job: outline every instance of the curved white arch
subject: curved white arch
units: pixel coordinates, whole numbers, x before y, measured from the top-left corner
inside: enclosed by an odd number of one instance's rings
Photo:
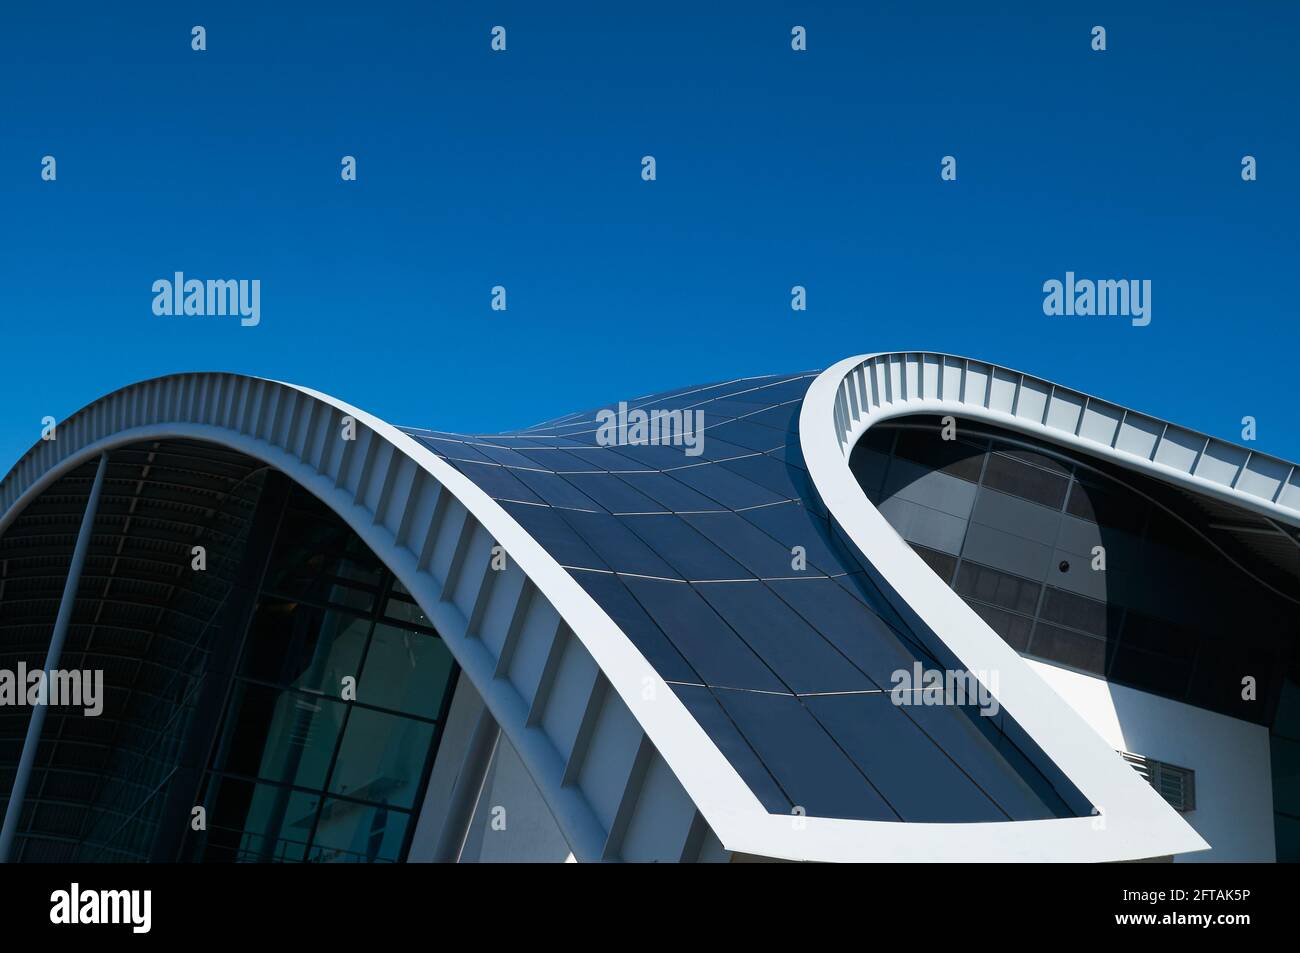
[[[833,386],[832,411],[838,449],[846,456],[866,429],[884,420],[902,415],[948,413],[985,421],[1082,452],[1300,528],[1300,468],[1293,464],[1018,371],[962,357],[932,352],[890,352],[847,358],[825,371],[818,379],[822,396]]]
[[[758,801],[663,680],[619,628],[569,574],[483,490],[413,438],[384,421],[328,395],[294,385],[230,374],[187,374],[141,382],[100,398],[58,426],[56,439],[38,444],[17,463],[0,486],[0,535],[33,499],[67,472],[108,450],[145,440],[177,437],[203,440],[234,449],[277,468],[335,510],[396,575],[432,621],[530,771],[579,861],[608,859],[611,827],[568,776],[568,763],[532,717],[529,702],[499,676],[499,660],[471,630],[470,612],[447,597],[449,573],[436,574],[430,564],[434,522],[452,497],[499,543],[579,640],[679,779],[690,778],[690,797],[717,833],[731,815],[766,814]],[[345,416],[355,420],[355,440],[338,439]]]
[[[336,511],[388,566],[419,602],[525,763],[579,860],[612,859],[637,810],[642,781],[662,759],[691,810],[681,836],[697,842],[700,817],[728,851],[795,860],[837,861],[1106,860],[1136,859],[1202,849],[1206,844],[1030,671],[1022,660],[930,573],[867,501],[848,471],[844,440],[853,427],[838,406],[849,371],[865,359],[853,358],[820,375],[809,390],[800,418],[800,436],[818,492],[876,568],[906,599],[938,599],[934,628],[969,667],[1001,670],[1000,700],[1088,798],[1103,809],[1104,817],[968,824],[886,822],[771,815],[630,639],[562,566],[483,490],[408,434],[340,400],[307,388],[239,375],[195,373],[155,379],[127,387],[90,404],[59,426],[57,439],[34,446],[0,484],[0,534],[38,493],[67,472],[105,450],[149,439],[187,437],[230,447],[280,469]],[[507,644],[525,623],[530,585],[592,660],[598,673],[577,735],[560,746],[541,718],[539,695],[529,697],[509,680]],[[606,716],[602,677],[640,731],[627,737],[629,764],[616,804],[605,803],[582,784],[583,736],[620,720]],[[484,604],[497,596],[487,573],[463,595],[460,577],[479,530],[501,545],[523,573],[508,631],[499,644],[487,635]],[[356,440],[338,439],[345,415],[356,421]],[[556,632],[549,667],[562,641]],[[1046,715],[1068,722],[1061,731]]]
[[[928,352],[874,353],[845,359],[822,373],[812,384],[801,408],[799,431],[805,461],[817,491],[835,520],[884,580],[968,669],[999,672],[998,700],[1048,756],[1106,817],[1106,830],[1147,841],[1146,853],[1182,853],[1209,847],[1149,786],[1139,780],[1108,745],[909,547],[867,497],[849,467],[850,452],[868,428],[891,418],[919,414],[950,415],[983,421],[1103,458],[1160,480],[1220,499],[1294,526],[1300,525],[1300,483],[1294,466],[1015,371],[959,357]],[[1069,820],[1044,822],[1045,850],[1072,855],[1097,835]]]

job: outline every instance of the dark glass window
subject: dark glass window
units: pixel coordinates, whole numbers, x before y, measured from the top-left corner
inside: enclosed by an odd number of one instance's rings
[[[351,710],[328,785],[329,793],[349,796],[362,801],[409,809],[414,807],[427,754],[432,743],[435,726],[428,722],[354,706]]]
[[[1125,617],[1122,633],[1122,641],[1125,646],[1180,659],[1190,659],[1194,657],[1203,637],[1193,630],[1136,612],[1130,611]]]
[[[897,429],[886,426],[870,428],[862,437],[857,446],[885,454],[892,452]]]
[[[1065,500],[1069,479],[1061,473],[1030,464],[1002,453],[989,454],[983,481],[985,486],[1055,509],[1060,509]]]
[[[1105,640],[1041,622],[1035,624],[1028,652],[1032,655],[1091,673],[1100,675],[1105,674],[1107,660]]]
[[[185,850],[201,860],[300,862],[372,862],[401,860],[432,760],[457,670],[449,651],[409,595],[332,513],[312,504],[303,490],[292,489],[262,591],[246,634],[234,684],[211,759],[202,799],[211,817],[209,831],[194,833]]]
[[[234,774],[309,788],[322,788],[329,774],[329,767],[346,714],[346,706],[331,698],[239,682],[231,700],[225,736],[222,741],[224,770]]]
[[[979,481],[983,452],[982,448],[960,440],[944,440],[938,429],[909,429],[900,429],[895,452],[897,456],[971,482]]]
[[[1040,615],[1043,619],[1100,636],[1116,631],[1118,613],[1110,610],[1105,603],[1049,586],[1046,590]]]
[[[350,613],[321,609],[272,597],[261,601],[249,630],[241,673],[246,677],[273,684],[334,694],[344,675],[357,675],[371,624],[370,619]]]
[[[1068,477],[1070,473],[1070,468],[1056,458],[1029,450],[1012,446],[996,445],[997,452],[1030,465],[1038,467]]]
[[[303,862],[306,858],[311,826],[320,802],[319,795],[278,785],[254,783],[240,778],[226,777],[216,780],[209,790],[206,800],[210,821],[202,860],[236,862]]]
[[[992,605],[1031,615],[1036,611],[1040,587],[1038,583],[975,563],[966,561],[960,567],[955,588],[960,595]]]
[[[1295,589],[1272,557],[1241,537],[1279,538],[1273,526],[1244,511],[1224,512],[1225,504],[1204,505],[1183,492],[1123,468],[988,425],[962,421],[958,431],[974,445],[984,438],[982,488],[1035,503],[1042,509],[1011,505],[1010,499],[982,507],[978,532],[948,524],[946,540],[961,540],[962,553],[955,559],[927,548],[934,525],[924,521],[897,527],[906,540],[1004,639],[1026,654],[1104,675],[1109,679],[1256,723],[1269,724],[1284,672],[1293,666],[1295,605],[1277,594]],[[870,445],[880,456],[858,478],[868,496],[889,514],[882,478],[892,455],[941,470],[934,417],[919,416],[885,426]],[[1248,674],[1258,678],[1258,703],[1242,702],[1240,678]],[[1107,553],[1104,571],[1090,567],[1099,543]],[[961,520],[965,497],[958,497],[946,515]],[[1037,622],[1031,640],[1024,626]],[[1048,583],[1039,602],[1039,580]]]
[[[1141,533],[1146,520],[1148,504],[1131,494],[1126,494],[1107,489],[1091,481],[1079,480],[1072,487],[1066,509],[1070,514],[1102,526],[1135,534]]]
[[[436,636],[378,623],[373,631],[358,686],[357,700],[365,704],[433,719],[437,718],[444,689],[452,673],[454,662],[445,644]]]
[[[357,553],[345,533],[351,531],[335,517],[322,528],[320,518],[303,512],[290,512],[285,515],[279,537],[286,542],[278,547],[268,568],[265,589],[288,597],[321,605],[328,604],[340,605],[360,612],[370,612],[376,597],[383,572],[373,557],[366,553]]]
[[[1188,661],[1142,650],[1121,644],[1116,651],[1108,677],[1120,682],[1141,686],[1147,690],[1176,697],[1185,696],[1193,667]]]
[[[970,606],[984,621],[1010,645],[1018,651],[1025,651],[1028,646],[1033,624],[1032,618],[1016,614],[971,600]]]
[[[418,604],[408,597],[398,595],[395,590],[390,596],[385,606],[384,615],[386,619],[405,625],[414,626],[426,629],[432,628],[432,624]]]
[[[332,862],[393,862],[401,859],[405,838],[412,820],[409,812],[391,809],[385,804],[366,804],[344,799],[330,798],[325,800],[317,822],[308,860],[315,863]]]

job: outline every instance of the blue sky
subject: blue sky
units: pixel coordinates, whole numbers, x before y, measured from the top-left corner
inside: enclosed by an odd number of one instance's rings
[[[1258,450],[1300,459],[1293,366],[1300,341],[1295,292],[1300,155],[1295,108],[1300,6],[1274,3],[1008,4],[841,3],[648,4],[306,3],[5,4],[0,10],[0,473],[37,439],[42,416],[64,417],[101,395],[144,377],[208,368],[268,376],[325,390],[396,423],[485,433],[659,390],[733,377],[819,368],[851,354],[890,349],[937,349],[1003,363],[1235,441],[1243,414],[1259,418]],[[1042,283],[1070,270],[1082,277],[1151,279],[1153,323],[1140,329],[1119,318],[1044,317]],[[260,278],[262,322],[153,315],[151,283],[180,270],[193,278]],[[808,27],[808,52],[790,51],[792,25]],[[508,52],[491,53],[489,29],[507,27]],[[1242,155],[1258,157],[1259,181],[1240,180]],[[358,157],[358,181],[340,180],[342,155]],[[792,285],[808,288],[808,311],[790,311]],[[1107,52],[1089,49],[1094,23],[1108,28]],[[958,181],[940,181],[940,158],[957,157]],[[193,24],[207,27],[208,51],[189,49]],[[656,156],[658,181],[641,181],[641,156]],[[495,284],[507,287],[508,311],[489,309]],[[40,161],[56,156],[58,180],[41,181]]]

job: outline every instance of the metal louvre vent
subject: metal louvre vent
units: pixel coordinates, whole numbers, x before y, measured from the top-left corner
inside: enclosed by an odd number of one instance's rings
[[[1150,759],[1128,752],[1120,751],[1121,756],[1176,810],[1184,814],[1195,809],[1195,787],[1193,770]]]

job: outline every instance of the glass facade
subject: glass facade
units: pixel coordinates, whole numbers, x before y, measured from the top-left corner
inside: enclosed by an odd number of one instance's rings
[[[118,448],[110,459],[60,667],[103,672],[102,711],[87,718],[79,707],[50,709],[37,751],[12,857],[20,861],[138,861],[175,858],[176,833],[186,824],[174,816],[182,802],[195,803],[195,776],[188,769],[224,647],[242,631],[243,607],[254,590],[263,560],[254,555],[270,544],[258,515],[284,482],[243,454],[191,440],[166,440]],[[96,464],[92,462],[63,476],[27,508],[0,539],[0,561],[8,576],[0,589],[0,668],[43,665]],[[30,718],[26,706],[0,706],[0,806],[6,806]],[[207,563],[201,572],[194,570],[192,546],[202,545]]]
[[[194,443],[163,480],[158,444],[137,464],[123,450],[112,466],[134,468],[106,491],[106,520],[124,523],[97,541],[89,576],[99,587],[79,601],[73,644],[104,668],[111,692],[107,720],[63,719],[25,822],[24,859],[390,862],[406,857],[458,673],[450,653],[409,593],[337,515],[285,476],[248,460],[210,458]],[[1003,708],[986,716],[973,705],[897,705],[889,692],[900,672],[961,670],[960,662],[832,522],[809,481],[797,435],[806,375],[745,380],[641,399],[637,407],[701,413],[705,429],[698,457],[670,445],[601,443],[591,413],[514,434],[477,437],[406,431],[489,494],[554,557],[627,634],[771,813],[956,824],[1088,815],[1093,807]],[[852,454],[851,465],[864,489],[921,557],[1018,652],[1273,727],[1276,777],[1291,777],[1300,734],[1272,721],[1287,671],[1294,671],[1295,601],[1251,573],[1199,529],[1192,503],[1162,484],[1005,433],[963,425],[958,440],[940,440],[934,420],[916,418],[872,429]],[[222,572],[194,581],[186,570],[189,541],[237,486],[246,490],[213,555]],[[122,575],[122,546],[155,546],[165,528],[170,549],[154,580]],[[45,570],[21,623],[34,632],[47,626],[59,573]],[[147,513],[184,505],[194,524],[145,523]],[[15,761],[23,727],[10,718],[0,733]],[[1239,690],[1243,673],[1259,680],[1258,702],[1244,705]],[[1296,819],[1293,800],[1279,797],[1279,818]],[[126,534],[144,524],[161,535],[144,540]],[[202,830],[189,827],[195,804],[206,813]],[[74,487],[58,504],[77,513]]]
[[[184,855],[194,860],[296,862],[389,862],[403,859],[457,673],[451,655],[409,595],[351,530],[307,492],[295,486],[290,490],[204,779],[200,801],[208,810],[208,831],[190,834]]]
[[[994,630],[1023,655],[1269,727],[1277,860],[1300,861],[1300,608],[1297,582],[1260,553],[1237,545],[1233,533],[1285,542],[1286,535],[1253,515],[1224,504],[1207,504],[1155,481],[1096,460],[1087,460],[995,428],[959,421],[957,440],[942,440],[936,419],[916,416],[871,429],[855,449],[850,463],[863,489],[911,546]],[[1254,679],[1255,694],[1242,690],[1246,678]],[[1097,563],[1098,547],[1104,552],[1104,568]]]
[[[243,455],[194,441],[171,440],[113,451],[61,666],[103,672],[103,711],[89,718],[78,708],[53,708],[45,723],[12,857],[20,861],[394,861],[404,859],[458,671],[447,648],[407,592],[339,517],[287,477]],[[1,588],[0,633],[8,666],[42,664],[94,469],[83,467],[66,476],[29,507],[0,542],[9,577]],[[7,803],[30,716],[26,708],[6,707],[0,715],[0,809]],[[206,830],[191,829],[195,806],[206,811]],[[200,571],[192,562],[194,544],[203,546],[207,563]]]
[[[1273,719],[1284,674],[1293,661],[1299,614],[1295,598],[1251,573],[1245,556],[1227,551],[1229,541],[1211,535],[1215,526],[1184,495],[1145,477],[1096,461],[1080,459],[1021,437],[976,424],[962,424],[957,440],[942,440],[938,422],[931,418],[911,418],[872,429],[854,450],[850,464],[867,494],[920,556],[996,631],[1022,654],[1267,726]],[[1255,679],[1257,696],[1243,698],[1242,678]],[[1253,526],[1250,514],[1236,513],[1232,525]]]

